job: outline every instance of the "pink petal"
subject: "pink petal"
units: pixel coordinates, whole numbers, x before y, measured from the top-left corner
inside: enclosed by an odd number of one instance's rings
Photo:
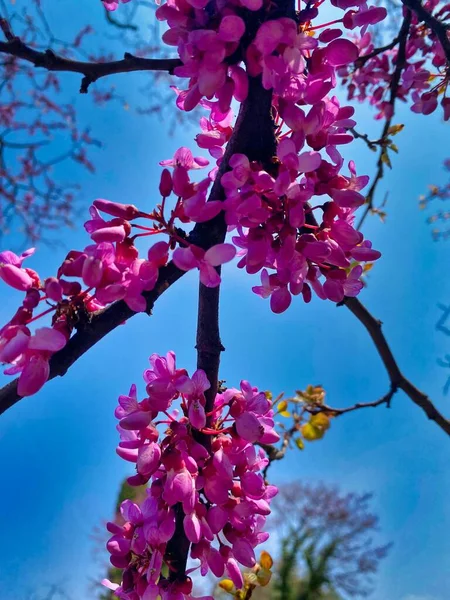
[[[114,555],[121,556],[125,556],[130,551],[131,545],[131,541],[123,537],[116,535],[111,538],[107,543],[106,547],[109,552]]]
[[[188,411],[188,415],[190,423],[195,429],[200,430],[204,428],[206,424],[206,417],[205,410],[200,401],[196,399],[191,401],[189,407]]]
[[[85,260],[83,264],[82,275],[83,281],[87,287],[97,287],[100,283],[102,279],[103,275],[103,265],[101,260],[93,256],[88,256]]]
[[[223,244],[218,244],[210,248],[205,254],[204,260],[208,263],[213,266],[217,266],[226,263],[230,261],[235,257],[236,253],[236,249],[233,245],[225,243],[221,243]]]
[[[62,294],[63,292],[62,287],[59,281],[56,277],[50,277],[45,280],[45,293],[47,297],[55,302],[60,302],[62,299]]]
[[[33,354],[28,360],[19,378],[18,387],[18,394],[23,397],[32,395],[39,391],[48,379],[50,372],[49,362],[39,354]]]
[[[222,530],[225,525],[228,521],[229,517],[228,513],[222,508],[219,506],[213,506],[208,510],[207,517],[207,521],[211,529],[214,534]]]
[[[240,0],[240,4],[245,7],[252,11],[256,11],[260,9],[261,8],[263,4],[263,0]]]
[[[249,471],[244,474],[241,478],[242,487],[245,493],[249,496],[256,499],[263,497],[265,490],[265,485],[262,476],[256,473]]]
[[[322,161],[321,155],[317,152],[305,152],[300,154],[298,158],[298,171],[304,173],[308,173],[315,170],[319,168]]]
[[[148,251],[148,261],[155,264],[157,267],[162,266],[166,264],[168,259],[169,245],[167,242],[162,241],[154,244]]]
[[[243,577],[239,567],[235,559],[229,558],[226,564],[226,570],[230,578],[233,582],[237,589],[241,589],[244,584]]]
[[[95,231],[91,233],[91,237],[96,243],[107,242],[111,242],[111,243],[124,241],[126,234],[125,229],[123,225],[117,225],[113,226],[100,228]]]
[[[329,64],[332,66],[337,67],[353,63],[357,59],[359,54],[358,47],[350,41],[346,39],[338,38],[329,43],[325,50],[325,55]]]
[[[137,462],[137,469],[138,473],[147,477],[150,476],[159,468],[161,456],[161,450],[159,444],[153,442],[145,445],[139,448]]]
[[[0,278],[6,283],[15,289],[21,291],[25,291],[31,288],[33,284],[33,281],[29,274],[24,270],[16,266],[11,264],[4,264],[0,264]]]
[[[245,30],[245,24],[242,18],[235,15],[229,15],[222,18],[219,27],[219,38],[227,42],[238,42],[244,34]]]
[[[200,266],[200,279],[201,283],[207,287],[211,288],[216,287],[220,285],[221,279],[219,275],[213,266],[208,263],[203,261]]]
[[[59,331],[49,327],[45,327],[36,330],[35,334],[31,338],[29,344],[29,350],[40,350],[54,352],[61,350],[66,344],[66,337]]]
[[[334,190],[332,193],[332,197],[338,206],[342,208],[356,208],[364,204],[365,200],[364,196],[355,191],[351,190]]]
[[[113,591],[117,590],[118,587],[119,589],[119,584],[113,583],[106,579],[103,579],[101,582],[102,585]],[[111,10],[113,9],[109,9],[107,10]],[[108,6],[105,7],[108,8]]]
[[[133,431],[143,429],[151,422],[151,414],[138,409],[130,413],[120,420],[120,425],[123,429]]]
[[[235,85],[234,91],[234,95],[235,99],[239,102],[243,102],[247,98],[248,92],[248,79],[246,71],[238,66],[234,65],[230,67],[230,76],[233,80]]]
[[[194,161],[192,153],[190,149],[186,147],[181,147],[174,153],[174,162],[188,170],[193,168]]]
[[[364,261],[373,261],[378,259],[382,256],[380,252],[371,248],[360,246],[355,248],[351,251],[351,255],[355,260]]]
[[[197,393],[201,393],[207,390],[211,387],[210,383],[204,371],[199,369],[193,373],[192,380],[195,385],[195,390],[196,388]]]
[[[193,543],[198,543],[201,538],[201,527],[200,522],[197,516],[193,512],[192,514],[186,515],[183,521],[184,530],[189,541]]]
[[[129,462],[136,463],[138,453],[138,449],[133,449],[123,448],[119,445],[116,449],[116,451],[117,455],[123,459]]]
[[[323,285],[323,289],[328,299],[335,302],[339,302],[343,300],[344,296],[344,290],[342,284],[339,282],[331,279],[327,279]]]
[[[270,303],[271,309],[274,313],[279,314],[285,311],[290,306],[292,298],[290,293],[287,287],[281,287],[274,292],[271,297]]]
[[[16,359],[18,356],[26,351],[30,338],[24,331],[18,330],[16,334],[0,349],[0,362],[9,363]]]
[[[236,559],[243,565],[251,569],[256,563],[254,551],[249,541],[242,538],[238,538],[233,545],[233,553]]]
[[[213,547],[211,547],[207,555],[207,562],[209,567],[214,575],[219,578],[223,576],[225,567],[224,561],[218,550]]]
[[[209,221],[219,214],[223,207],[223,203],[220,201],[211,201],[206,203],[199,212],[196,217],[192,216],[191,219],[197,223]]]
[[[185,271],[187,271],[197,267],[198,265],[198,261],[190,248],[177,248],[174,252],[172,257],[173,261],[177,267]]]
[[[248,441],[254,443],[259,439],[263,432],[263,427],[260,423],[257,417],[253,413],[249,412],[245,412],[238,416],[235,423],[237,432],[239,436]]]

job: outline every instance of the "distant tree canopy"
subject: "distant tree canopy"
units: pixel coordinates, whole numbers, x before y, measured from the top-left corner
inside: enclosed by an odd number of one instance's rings
[[[377,571],[380,562],[387,554],[391,544],[378,545],[372,535],[378,531],[378,517],[370,511],[371,494],[344,493],[337,488],[321,484],[314,485],[298,482],[281,486],[279,495],[274,500],[274,524],[281,537],[281,550],[275,561],[275,573],[272,598],[280,600],[334,600],[339,598],[368,596],[373,586],[373,577]]]

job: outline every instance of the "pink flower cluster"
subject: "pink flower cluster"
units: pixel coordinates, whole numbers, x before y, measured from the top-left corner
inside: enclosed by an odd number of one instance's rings
[[[275,92],[288,95],[302,78],[304,87],[308,88],[310,98],[318,96],[319,90],[323,90],[322,97],[335,85],[326,80],[334,77],[334,67],[343,65],[355,60],[358,55],[358,48],[350,41],[337,39],[343,32],[336,28],[331,35],[324,33],[320,39],[330,46],[323,48],[314,58],[307,56],[304,52],[315,48],[318,42],[307,34],[310,22],[319,13],[316,8],[304,11],[302,31],[298,34],[299,24],[292,19],[285,18],[263,21],[252,43],[245,42],[246,18],[252,20],[248,12],[260,11],[263,6],[263,0],[238,0],[234,3],[224,3],[207,0],[170,0],[157,9],[156,16],[159,20],[167,21],[169,28],[162,36],[163,41],[169,45],[176,46],[183,65],[174,69],[177,76],[190,78],[188,89],[180,93],[183,109],[189,111],[196,107],[203,98],[217,98],[222,113],[228,111],[233,97],[239,102],[245,101],[248,91],[248,75],[255,76],[263,71],[264,87],[273,87]],[[367,5],[363,0],[353,0],[349,2],[336,0],[333,4],[342,10],[353,6],[340,21],[344,28],[366,27],[385,19],[386,9]],[[304,72],[309,57],[312,68],[308,77],[297,77]],[[277,46],[282,46],[281,50],[275,54]]]
[[[23,261],[35,252],[33,248],[18,256],[10,251],[0,252],[0,278],[6,283],[15,289],[26,293],[22,304],[8,323],[0,329],[0,362],[12,365],[5,370],[5,374],[12,375],[20,373],[18,385],[18,393],[22,396],[31,395],[38,391],[49,377],[50,369],[49,361],[52,354],[64,347],[70,335],[66,320],[64,315],[59,315],[55,320],[53,328],[43,327],[32,333],[28,326],[32,319],[34,309],[40,304],[41,298],[40,288],[47,288],[50,297],[54,292],[53,281],[48,279],[42,286],[38,274],[33,270],[22,266]]]
[[[450,73],[443,47],[432,31],[413,14],[405,48],[406,62],[401,75],[400,84],[395,96],[404,101],[410,101],[412,111],[426,115],[431,114],[441,104],[445,121],[450,119],[450,99],[447,95],[450,78]],[[363,66],[355,69],[342,69],[339,74],[343,76],[343,82],[348,85],[348,98],[369,101],[378,111],[376,119],[391,118],[393,107],[388,96],[388,92],[395,69],[398,55],[398,47],[378,54],[366,60],[363,59],[374,52],[375,48],[370,32],[366,32],[358,41],[358,45]],[[436,0],[426,0],[423,4],[424,9],[433,14],[434,17],[444,23],[450,19],[450,4]]]
[[[154,600],[160,595],[164,600],[180,600],[191,597],[192,582],[188,579],[165,577],[160,573],[164,562],[171,569],[170,541],[176,534],[176,511],[182,509],[184,534],[191,544],[190,556],[201,564],[187,572],[198,570],[205,576],[210,570],[217,578],[227,573],[238,589],[244,586],[239,564],[249,568],[255,565],[254,547],[268,539],[268,534],[262,531],[276,487],[266,484],[260,472],[269,463],[264,451],[255,449],[254,442],[273,443],[280,439],[274,429],[273,410],[265,394],[243,381],[239,389],[229,389],[217,394],[211,412],[205,412],[205,391],[211,387],[204,372],[198,369],[190,378],[185,370],[176,369],[174,352],[169,352],[166,357],[151,355],[151,368],[144,372],[147,396],[138,402],[134,384],[127,396],[121,396],[115,414],[120,420],[118,427],[121,439],[116,452],[124,459],[136,464],[137,474],[128,479],[131,485],[141,485],[150,481],[147,497],[140,507],[127,500],[120,508],[126,524],[122,526],[110,522],[107,529],[113,534],[107,544],[113,566],[124,569],[122,585],[118,586],[105,582],[123,600]],[[180,410],[174,410],[173,401],[179,401]]]
[[[233,169],[222,177],[222,182],[226,192],[225,211],[227,224],[237,227],[238,233],[232,240],[241,249],[239,267],[252,274],[262,271],[262,285],[254,287],[253,291],[264,298],[271,296],[271,308],[276,313],[281,313],[289,307],[292,295],[302,294],[305,302],[311,301],[311,287],[320,298],[339,302],[346,296],[356,296],[362,288],[361,275],[363,270],[359,262],[377,260],[380,256],[353,226],[355,210],[364,203],[364,198],[359,192],[367,183],[368,177],[357,177],[353,162],[349,164],[351,174],[348,178],[339,174],[342,158],[336,164],[323,160],[317,151],[300,152],[304,137],[300,136],[285,137],[278,146],[279,167],[277,177],[272,176],[257,163],[250,163],[244,155],[235,154],[229,162]],[[348,108],[340,109],[335,101],[323,103],[322,118],[325,114],[329,124],[345,120],[349,113]],[[328,195],[332,198],[312,208],[308,202],[312,196]],[[322,216],[320,223],[314,215],[319,210]],[[274,274],[269,275],[267,268],[275,270]],[[317,114],[311,119],[317,123]]]
[[[272,295],[271,305],[274,312],[284,312],[291,302],[291,294],[303,294],[304,300],[309,301],[312,287],[320,298],[340,301],[347,295],[357,295],[362,287],[360,261],[374,261],[381,255],[353,227],[355,210],[365,202],[359,191],[368,183],[368,177],[356,177],[354,163],[350,162],[351,176],[346,177],[339,173],[344,162],[336,146],[352,142],[353,137],[346,131],[355,125],[352,107],[340,107],[336,98],[328,99],[327,94],[336,84],[336,74],[343,65],[352,64],[358,57],[358,47],[350,41],[341,38],[341,29],[326,30],[316,39],[307,34],[307,26],[301,31],[293,19],[281,18],[264,22],[246,49],[244,59],[246,70],[242,77],[262,75],[263,87],[274,90],[273,103],[277,113],[278,134],[281,140],[278,146],[278,166],[271,165],[270,174],[261,165],[251,164],[245,156],[233,156],[230,162],[231,170],[220,179],[226,195],[224,206],[226,221],[230,230],[238,226],[239,236],[233,238],[234,243],[243,250],[244,257],[239,264],[253,274],[265,267],[275,269],[276,273],[270,276],[264,268],[262,285],[253,290],[264,297]],[[196,95],[198,101],[211,110],[211,120],[202,119],[202,133],[197,136],[199,146],[207,149],[220,162],[223,155],[223,146],[230,134],[229,94],[225,100],[217,81],[208,94],[204,92]],[[358,10],[349,10],[342,20],[343,26],[352,29],[379,22],[387,15],[385,9],[368,6],[360,2],[336,2],[336,7],[344,9],[358,5]],[[198,80],[192,75],[187,92],[178,92],[177,105],[184,110],[191,110],[189,99],[198,86]],[[179,251],[179,268],[193,268],[201,259],[189,249]],[[160,13],[179,17],[178,5],[166,4],[159,9]],[[312,209],[307,201],[326,194],[331,197]],[[324,213],[321,222],[313,216],[313,210],[320,210]],[[212,40],[211,29],[204,29],[200,35]],[[201,100],[202,95],[217,98],[216,102]],[[325,160],[320,153],[324,148],[332,162]],[[195,27],[191,21],[183,21],[183,28]],[[191,60],[195,52],[190,45],[193,54],[189,60],[180,50],[183,62]],[[186,3],[180,10],[192,11]],[[180,36],[179,22],[174,28]],[[306,114],[304,106],[309,104],[311,108]],[[209,60],[209,53],[205,53],[205,60]],[[185,74],[183,66],[178,74]],[[246,93],[238,98],[244,101]]]
[[[263,0],[238,0],[234,5],[230,2],[219,3],[206,0],[170,0],[157,9],[156,14],[157,19],[167,22],[169,28],[162,36],[163,41],[168,45],[177,47],[183,65],[175,69],[175,75],[189,78],[189,89],[180,93],[184,110],[189,111],[196,107],[204,97],[210,98],[214,96],[218,99],[222,112],[226,112],[230,107],[233,97],[241,103],[246,97],[248,90],[248,80],[244,69],[237,64],[242,60],[239,50],[242,38],[246,30],[245,20],[238,13],[245,7],[252,11],[260,10]],[[208,4],[211,10],[204,10]]]
[[[320,298],[341,301],[345,295],[356,295],[362,287],[360,261],[373,261],[380,256],[353,226],[355,210],[365,202],[360,192],[368,178],[356,176],[354,164],[350,163],[350,176],[341,175],[343,160],[337,148],[353,140],[346,130],[354,125],[353,110],[326,95],[336,86],[338,70],[358,59],[358,47],[342,37],[342,29],[324,29],[317,39],[310,35],[319,8],[313,7],[300,13],[299,23],[287,17],[270,19],[270,10],[262,9],[262,0],[240,0],[234,3],[217,3],[204,0],[171,0],[157,9],[157,17],[169,23],[163,40],[177,46],[183,65],[177,73],[190,79],[187,91],[177,91],[177,106],[188,111],[199,103],[210,112],[209,118],[203,118],[196,140],[199,147],[208,150],[217,163],[207,177],[194,183],[189,172],[207,167],[208,161],[181,147],[171,159],[160,162],[164,168],[160,182],[161,204],[149,214],[133,206],[98,199],[90,209],[91,219],[84,225],[93,242],[82,251],[71,250],[55,276],[42,281],[35,272],[22,267],[23,258],[6,252],[0,260],[0,277],[14,288],[26,293],[23,305],[0,333],[0,360],[10,365],[6,373],[20,373],[19,394],[32,395],[48,380],[50,356],[66,344],[81,312],[93,312],[121,299],[134,311],[146,310],[145,294],[155,288],[160,269],[167,264],[171,249],[174,265],[183,270],[199,269],[201,283],[213,287],[221,283],[216,268],[234,257],[237,249],[227,242],[205,250],[192,244],[174,223],[208,222],[223,210],[230,230],[237,228],[234,244],[242,249],[240,265],[250,273],[262,272],[262,284],[253,290],[264,298],[270,296],[273,312],[282,312],[290,305],[292,295],[302,294],[307,302],[313,289]],[[230,100],[245,101],[248,89],[248,78],[260,75],[265,89],[272,89],[278,140],[277,156],[271,164],[257,165],[242,155],[235,155],[221,181],[226,201],[207,201],[207,194],[233,130]],[[338,21],[346,29],[363,28],[384,18],[386,11],[357,0],[334,0],[333,5],[348,12]],[[170,236],[168,242],[160,241],[149,248],[146,259],[138,257],[135,239],[160,233]],[[28,324],[53,311],[52,327],[31,332]],[[34,317],[33,310],[44,301],[49,308]],[[168,218],[165,212],[172,193],[176,197]],[[246,32],[246,20],[255,21],[254,31]],[[116,9],[118,2],[104,1],[106,8]],[[318,196],[326,196],[320,205],[310,206]],[[136,224],[138,218],[150,221],[150,225]]]
[[[14,289],[25,293],[24,301],[14,316],[0,331],[0,363],[11,365],[4,372],[9,375],[19,374],[18,392],[22,397],[36,393],[48,379],[50,374],[49,362],[52,354],[65,346],[79,318],[80,313],[97,311],[118,300],[122,300],[135,312],[146,311],[147,302],[143,294],[154,289],[161,268],[168,263],[170,247],[177,241],[184,245],[173,252],[173,261],[183,270],[198,268],[202,284],[212,287],[219,285],[220,279],[215,267],[231,260],[236,255],[236,249],[230,244],[219,244],[206,251],[176,237],[174,221],[208,220],[222,209],[220,202],[206,204],[205,191],[211,180],[197,185],[189,182],[187,165],[195,164],[200,167],[201,158],[195,161],[188,150],[182,148],[175,154],[174,177],[165,169],[162,174],[160,189],[164,201],[173,188],[180,196],[168,222],[161,204],[159,213],[146,214],[140,211],[134,206],[117,203],[102,199],[95,200],[90,210],[91,219],[84,224],[93,242],[82,251],[71,250],[59,268],[56,276],[41,280],[37,272],[22,265],[23,261],[35,251],[31,249],[19,256],[10,251],[0,252],[0,278]],[[156,234],[163,233],[169,235],[169,242],[160,241],[149,247],[146,258],[140,258],[134,242],[136,237]],[[49,313],[53,314],[51,326],[39,329],[33,334],[28,325]],[[152,220],[152,228],[132,223],[138,217]],[[34,316],[34,311],[45,302],[46,310]],[[107,220],[102,217],[100,211],[113,218]],[[132,236],[133,227],[142,232]],[[188,196],[185,203],[181,202],[183,193]]]

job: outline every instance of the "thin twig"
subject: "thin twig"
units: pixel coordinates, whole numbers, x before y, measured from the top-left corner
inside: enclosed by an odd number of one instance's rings
[[[290,442],[295,433],[297,433],[299,428],[297,421],[298,420],[294,420],[294,424],[287,430],[283,434],[281,446],[278,447],[274,445],[265,443],[257,443],[266,453],[269,461],[263,471],[263,477],[266,478],[268,470],[272,463],[276,461],[280,460],[284,458],[290,445]]]
[[[407,7],[416,14],[420,21],[423,21],[436,36],[439,40],[443,49],[449,66],[450,66],[450,40],[448,36],[448,32],[450,29],[450,25],[442,22],[431,14],[429,11],[424,8],[420,0],[402,0],[403,5]]]
[[[399,43],[400,39],[400,35],[398,35],[389,43],[384,46],[376,48],[371,52],[366,55],[361,56],[356,60],[354,64],[357,69],[362,67],[367,61],[376,56],[382,53],[392,49]]]
[[[371,338],[385,367],[389,377],[391,385],[391,389],[401,389],[418,406],[423,410],[429,419],[434,421],[448,435],[450,435],[450,420],[444,417],[438,410],[426,394],[421,391],[416,387],[403,375],[382,331],[382,323],[374,317],[371,314],[357,298],[346,298],[343,303],[365,327]]]
[[[320,405],[315,405],[310,408],[306,406],[305,411],[315,414],[322,412],[333,415],[335,417],[365,408],[375,408],[383,404],[390,408],[391,402],[393,397],[398,390],[398,386],[392,384],[389,392],[379,399],[373,402],[357,403],[351,406],[343,408],[335,408],[324,404]]]
[[[357,226],[357,230],[361,228],[370,211],[373,210],[374,202],[374,196],[378,185],[384,174],[384,163],[383,161],[386,150],[385,146],[387,142],[389,129],[391,126],[394,115],[394,109],[401,76],[406,63],[406,45],[412,16],[411,11],[407,10],[405,15],[398,35],[399,45],[396,61],[396,67],[391,80],[390,87],[390,96],[389,103],[391,106],[390,116],[386,119],[380,139],[381,148],[377,162],[377,169],[376,173],[366,197],[366,204]]]

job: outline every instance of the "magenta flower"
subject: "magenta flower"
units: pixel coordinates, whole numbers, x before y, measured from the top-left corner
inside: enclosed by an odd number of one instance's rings
[[[253,428],[258,441],[272,443],[279,439],[275,432],[271,404],[266,395],[243,380],[239,390],[230,388],[222,394],[217,394],[208,429],[203,430],[203,435],[211,435],[210,450],[195,440],[195,429],[204,428],[204,422],[198,424],[199,417],[191,407],[198,400],[203,407],[204,393],[211,386],[203,370],[197,370],[190,378],[185,371],[176,369],[174,353],[170,353],[165,357],[153,355],[151,359],[152,368],[144,373],[150,397],[138,402],[135,385],[126,395],[120,397],[116,415],[120,420],[118,428],[121,440],[117,452],[122,458],[136,464],[137,474],[129,478],[130,485],[141,485],[150,480],[147,496],[141,506],[127,500],[120,505],[124,525],[108,523],[107,528],[111,535],[107,547],[112,565],[124,569],[122,585],[114,589],[116,594],[128,600],[128,591],[134,600],[145,600],[149,597],[172,598],[176,585],[162,575],[161,569],[166,557],[167,544],[175,534],[175,506],[182,505],[184,533],[191,544],[191,558],[200,561],[200,574],[205,575],[210,571],[219,578],[226,572],[237,586],[243,585],[240,565],[251,567],[256,565],[254,547],[268,539],[263,529],[266,517],[270,512],[270,501],[277,491],[273,486],[267,486],[259,472],[267,466],[268,460],[262,448],[257,452],[249,438],[253,438]],[[191,598],[192,584],[187,582],[177,589],[180,599]],[[169,426],[160,442],[157,430],[151,419]],[[165,399],[164,405],[157,409],[151,396],[162,392]],[[180,399],[181,415],[175,411],[167,412],[176,399]],[[235,427],[230,426],[229,420],[235,420]],[[166,415],[156,416],[161,409]],[[256,421],[255,429],[250,421]],[[107,588],[113,585],[105,581]]]
[[[22,268],[23,261],[34,253],[36,249],[32,248],[18,256],[14,253],[10,251],[6,251],[0,252],[0,278],[6,283],[15,289],[21,291],[27,291],[36,284],[36,277],[33,271]]]
[[[186,248],[177,248],[173,255],[173,260],[176,266],[185,271],[198,268],[200,273],[200,281],[207,287],[217,287],[220,283],[221,279],[215,268],[218,266],[228,262],[233,259],[236,253],[236,249],[230,244],[225,243],[215,245],[205,252],[200,248],[192,245]]]
[[[159,163],[162,166],[170,166],[174,168],[178,167],[182,167],[188,171],[194,169],[199,169],[203,168],[209,164],[208,160],[202,157],[193,157],[193,155],[189,148],[181,147],[175,153],[173,158],[171,159],[164,160]]]
[[[60,332],[53,328],[45,327],[37,330],[29,339],[26,351],[17,359],[18,363],[21,367],[21,372],[18,383],[18,394],[21,396],[29,396],[38,392],[48,379],[50,372],[49,360],[52,354],[62,349],[66,344],[66,337]]]

